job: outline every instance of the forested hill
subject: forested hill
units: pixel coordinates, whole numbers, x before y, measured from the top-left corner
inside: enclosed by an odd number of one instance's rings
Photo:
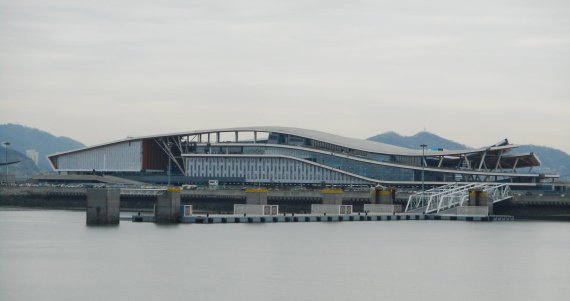
[[[66,151],[79,148],[84,147],[82,143],[67,137],[57,137],[45,131],[16,124],[2,124],[0,127],[0,141],[6,141],[10,142],[9,148],[19,152],[20,153],[25,154],[27,149],[35,149],[39,154],[39,159],[38,166],[41,171],[52,171],[47,159],[46,156],[57,152]]]

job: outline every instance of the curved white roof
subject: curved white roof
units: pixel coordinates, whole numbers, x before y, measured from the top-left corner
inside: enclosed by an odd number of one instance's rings
[[[314,130],[291,127],[267,126],[251,126],[247,127],[224,128],[162,134],[134,137],[93,146],[86,147],[81,149],[59,153],[53,155],[59,155],[87,149],[105,146],[111,144],[142,139],[175,136],[182,136],[220,132],[250,132],[252,131],[278,133],[292,135],[311,139],[344,147],[367,152],[390,155],[417,156],[422,156],[422,150],[411,149],[368,140],[345,137],[320,131]],[[515,145],[494,145],[486,148],[463,150],[451,150],[437,151],[425,150],[425,156],[440,156],[465,154],[481,152],[487,150],[513,149]]]
[[[198,130],[190,132],[183,132],[160,135],[156,135],[132,138],[137,139],[157,137],[193,135],[203,133],[246,131],[269,132],[287,134],[311,139],[353,149],[367,152],[391,155],[418,156],[422,156],[422,150],[411,149],[368,140],[346,137],[320,131],[293,127],[267,126],[252,126],[248,127],[242,127],[226,128],[203,130]],[[437,151],[425,150],[425,156],[457,155],[480,152],[490,149],[492,150],[509,149],[516,147],[515,145],[502,145],[498,146],[494,145],[492,146],[478,149],[460,150],[451,150]]]
[[[346,137],[320,131],[314,130],[291,127],[284,127],[268,126],[266,127],[256,127],[246,128],[249,130],[254,130],[268,132],[287,134],[311,139],[344,147],[363,151],[387,154],[414,154],[418,151],[410,149],[387,144],[360,139]]]

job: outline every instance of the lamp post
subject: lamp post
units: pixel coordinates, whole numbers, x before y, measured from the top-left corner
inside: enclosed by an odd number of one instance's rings
[[[172,142],[168,142],[167,144],[168,148],[168,165],[167,169],[168,183],[168,187],[170,187],[171,183],[171,155],[170,157],[171,152],[171,148],[173,144]]]
[[[421,144],[420,147],[422,147],[422,156],[421,160],[422,168],[422,172],[421,176],[422,182],[422,202],[424,198],[424,181],[425,163],[425,148],[428,146],[425,144]]]
[[[8,148],[10,144],[10,142],[3,142],[2,144],[4,145],[5,149],[5,166],[6,170],[5,175],[5,183],[7,186],[8,182]]]

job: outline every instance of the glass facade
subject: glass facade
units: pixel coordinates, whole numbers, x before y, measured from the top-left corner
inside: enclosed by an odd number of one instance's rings
[[[384,166],[366,162],[362,162],[354,159],[345,154],[315,152],[315,151],[281,147],[267,144],[262,145],[240,146],[210,146],[208,151],[208,146],[199,146],[196,153],[221,154],[226,154],[263,155],[286,156],[302,159],[330,167],[361,176],[377,180],[392,181],[414,181],[414,174],[413,170]],[[380,155],[376,155],[377,161],[389,161],[390,156]],[[367,158],[369,161],[373,158]]]

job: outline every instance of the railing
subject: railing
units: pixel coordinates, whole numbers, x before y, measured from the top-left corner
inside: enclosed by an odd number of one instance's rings
[[[417,210],[427,206],[429,203],[431,198],[436,195],[455,188],[459,187],[458,182],[438,187],[410,195],[405,211],[407,212]]]

